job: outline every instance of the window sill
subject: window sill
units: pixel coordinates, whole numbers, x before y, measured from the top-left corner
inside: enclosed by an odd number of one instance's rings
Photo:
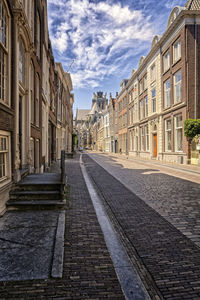
[[[0,181],[0,192],[3,192],[11,183],[11,179],[7,177],[5,178]]]
[[[181,57],[179,58],[175,61],[173,62],[172,67],[174,67],[177,63],[181,61]]]

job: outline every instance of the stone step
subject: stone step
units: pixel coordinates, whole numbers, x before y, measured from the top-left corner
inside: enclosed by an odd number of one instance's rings
[[[59,191],[60,189],[60,184],[62,183],[46,183],[40,182],[42,183],[36,183],[34,184],[30,182],[21,183],[19,182],[15,190],[26,191]]]
[[[12,209],[40,209],[49,209],[62,208],[66,205],[66,201],[64,200],[26,200],[19,200],[21,201],[15,200],[9,200],[6,204],[7,208]]]
[[[60,191],[56,191],[38,190],[37,191],[31,190],[22,190],[16,189],[18,190],[12,190],[10,193],[10,199],[15,200],[13,199],[20,200],[32,200],[36,199],[47,200],[51,200],[60,199]]]

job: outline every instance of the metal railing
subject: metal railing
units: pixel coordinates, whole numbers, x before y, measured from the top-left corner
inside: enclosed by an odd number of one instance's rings
[[[61,150],[61,160],[60,164],[61,172],[61,187],[60,189],[62,200],[64,199],[65,190],[66,178],[65,163],[65,150]]]

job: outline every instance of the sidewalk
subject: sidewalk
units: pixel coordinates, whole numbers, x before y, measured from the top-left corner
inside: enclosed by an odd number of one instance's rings
[[[66,160],[66,170],[70,187],[69,196],[70,200],[69,207],[66,211],[66,216],[65,231],[63,276],[62,279],[54,279],[49,277],[48,279],[20,281],[8,281],[0,282],[0,299],[45,299],[49,300],[53,299],[80,300],[86,299],[95,300],[111,299],[116,300],[125,300],[119,283],[99,224],[87,189],[82,175],[79,163],[79,157],[78,155],[73,159]],[[37,254],[39,260],[45,260],[44,254],[40,250]],[[30,236],[32,236],[32,232],[29,232]],[[4,251],[9,250],[5,247]]]

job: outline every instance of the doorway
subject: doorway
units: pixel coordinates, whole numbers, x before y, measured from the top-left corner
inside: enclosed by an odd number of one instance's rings
[[[153,156],[154,158],[157,157],[157,133],[155,134],[153,134]]]

